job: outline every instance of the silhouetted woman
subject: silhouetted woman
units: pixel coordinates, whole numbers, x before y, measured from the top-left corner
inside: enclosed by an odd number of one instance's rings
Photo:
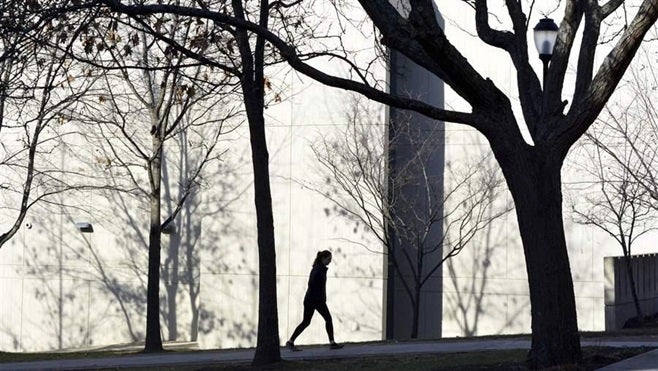
[[[344,346],[341,344],[337,344],[334,340],[332,317],[326,304],[326,291],[327,267],[330,263],[332,259],[331,251],[325,250],[317,253],[310,275],[308,283],[308,288],[304,300],[304,309],[303,320],[294,331],[290,339],[286,344],[287,348],[293,351],[297,351],[301,350],[294,345],[295,340],[309,325],[315,310],[317,310],[324,319],[331,349],[339,349]]]

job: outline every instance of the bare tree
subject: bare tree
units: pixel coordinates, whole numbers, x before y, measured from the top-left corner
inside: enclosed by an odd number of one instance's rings
[[[38,19],[49,19],[55,23],[74,26],[77,14],[93,14],[94,18],[88,22],[92,27],[78,27],[72,38],[82,37],[85,53],[96,53],[96,47],[108,37],[115,52],[130,54],[132,47],[130,38],[115,37],[118,22],[153,36],[151,42],[161,41],[169,45],[164,50],[165,54],[178,54],[196,59],[196,63],[221,70],[227,77],[237,77],[243,94],[243,100],[249,125],[254,172],[254,180],[259,252],[259,329],[254,365],[280,361],[276,291],[276,273],[273,222],[269,176],[269,156],[266,145],[264,112],[266,90],[270,85],[264,74],[264,69],[274,54],[265,52],[266,43],[264,38],[245,29],[222,25],[211,20],[188,17],[182,22],[187,25],[195,25],[193,33],[177,32],[173,35],[169,34],[170,17],[166,14],[153,18],[134,17],[131,13],[126,17],[116,17],[106,8],[98,7],[103,3],[93,2],[66,1],[57,3],[46,2],[35,7],[34,16]],[[256,22],[261,27],[268,29],[270,3],[266,0],[243,3],[239,1],[223,2],[210,4],[190,2],[203,10],[218,9],[246,22],[250,22],[254,14],[258,14]],[[161,155],[155,155],[151,160],[154,166],[150,181],[158,192],[159,164]],[[149,290],[149,302],[155,303],[157,273],[153,263],[148,277],[154,277]],[[153,122],[153,147],[157,148],[162,135],[162,127]],[[147,331],[147,349],[152,337],[154,349],[161,348],[155,332]],[[159,246],[159,239],[155,232],[160,227],[152,222],[151,247]],[[147,322],[152,324],[148,328],[155,328],[157,319],[154,309],[148,309]],[[83,57],[86,62],[104,68],[115,68],[91,58]],[[273,3],[271,9],[279,8],[282,15],[288,11],[284,3]],[[67,40],[71,36],[65,30],[59,33],[61,39]],[[94,36],[88,29],[99,29],[103,31]],[[160,260],[154,249],[152,263]],[[68,47],[67,52],[80,57]],[[140,69],[149,68],[144,66],[131,66]],[[102,25],[99,19],[109,22]]]
[[[199,151],[202,143],[196,142],[192,138],[203,138],[205,133],[212,137],[213,129],[211,125],[193,136],[182,130],[174,141],[178,147],[173,158],[165,157],[163,173],[165,179],[164,190],[165,209],[168,215],[172,215],[180,199],[190,192],[180,212],[175,224],[170,225],[168,249],[162,265],[162,280],[167,292],[167,304],[163,312],[169,340],[179,340],[177,314],[178,300],[181,291],[186,293],[191,314],[190,322],[182,324],[189,329],[189,341],[197,341],[199,332],[208,334],[208,327],[202,321],[208,323],[215,320],[215,314],[204,310],[199,300],[200,290],[200,274],[202,267],[201,253],[207,253],[209,257],[221,259],[222,251],[217,242],[226,236],[240,234],[241,227],[235,223],[230,209],[237,196],[243,192],[238,186],[235,178],[236,168],[240,165],[235,163],[228,164],[225,158],[214,156],[221,161],[209,162],[197,178],[191,192],[185,186],[188,177],[202,161]],[[213,220],[213,227],[201,226],[204,221]],[[214,262],[205,262],[206,267]],[[211,245],[204,241],[215,241]]]
[[[80,120],[94,126],[100,138],[94,139],[94,133],[87,136],[94,142],[100,141],[98,156],[107,164],[107,169],[127,173],[127,178],[138,191],[138,196],[149,198],[148,266],[146,338],[145,351],[162,351],[160,324],[160,287],[161,234],[174,224],[175,219],[194,190],[204,167],[218,158],[215,150],[219,137],[224,132],[223,123],[235,113],[221,101],[232,89],[223,89],[224,85],[198,84],[209,71],[202,67],[185,67],[186,57],[174,51],[170,51],[138,32],[118,26],[119,20],[114,20],[109,29],[111,37],[103,37],[104,30],[96,29],[87,33],[86,38],[95,40],[93,49],[84,52],[99,54],[96,59],[103,55],[111,61],[111,68],[98,67],[104,77],[105,85],[101,93],[91,96]],[[194,129],[210,126],[214,128],[196,136],[204,138],[200,144],[203,153],[196,163],[187,168],[180,185],[181,191],[166,218],[162,216],[162,190],[166,142],[170,139],[191,134]],[[191,23],[175,19],[164,26],[168,31],[168,37],[191,33]],[[129,48],[117,49],[116,44],[122,37],[130,40]],[[143,168],[147,169],[146,177],[140,175]],[[170,329],[170,335],[175,336],[176,331]],[[112,74],[111,70],[117,70],[118,74]]]
[[[206,153],[200,140],[201,134],[206,133],[206,140],[212,138],[217,127],[188,128],[174,137],[167,139],[163,160],[163,213],[171,216],[185,193],[189,193],[177,216],[163,232],[163,260],[161,268],[162,287],[166,290],[160,301],[160,318],[164,327],[163,336],[170,341],[182,340],[197,341],[199,333],[208,334],[220,319],[199,302],[200,288],[200,274],[203,262],[200,255],[215,258],[204,263],[205,269],[212,269],[217,260],[221,261],[223,250],[219,242],[222,238],[240,233],[240,227],[232,221],[230,208],[240,190],[236,189],[235,169],[221,161],[209,160],[195,181],[191,191],[187,188],[189,177],[201,164]],[[145,311],[145,299],[148,256],[148,232],[140,215],[147,212],[148,199],[142,192],[134,193],[119,192],[110,188],[98,193],[108,200],[108,204],[96,209],[86,209],[88,213],[99,219],[113,221],[106,227],[114,231],[116,248],[109,259],[84,233],[80,234],[77,252],[90,266],[83,271],[64,272],[73,278],[93,276],[108,295],[118,317],[125,323],[127,338],[134,342],[144,341],[144,329],[141,325]],[[117,164],[107,168],[109,154],[104,153],[97,164],[117,186],[126,181],[126,169]],[[112,269],[112,258],[120,258],[125,265],[126,271],[118,272]],[[201,223],[210,219],[214,222],[210,225]],[[125,162],[130,156],[123,151]]]
[[[484,172],[483,167],[490,163],[485,156],[469,166],[449,166],[446,177],[450,179],[449,188],[443,192],[443,178],[430,175],[431,162],[443,136],[442,126],[437,124],[430,132],[424,133],[422,141],[409,143],[412,122],[398,122],[396,132],[387,136],[385,126],[379,120],[380,116],[362,99],[357,98],[350,105],[350,110],[346,114],[346,130],[333,138],[325,138],[313,146],[313,151],[326,176],[326,184],[320,187],[307,184],[333,203],[335,212],[376,237],[383,245],[387,260],[394,268],[410,300],[413,315],[409,328],[410,338],[418,338],[421,290],[445,261],[461,252],[481,230],[508,212],[512,207],[494,208],[494,202],[503,190],[501,173],[492,165]],[[399,146],[412,147],[409,160],[397,166],[396,172],[390,171],[387,152],[396,151]],[[372,247],[365,246],[369,251],[380,252]],[[437,254],[439,259],[427,259]]]
[[[630,181],[643,188],[647,196],[646,200],[651,208],[658,209],[658,151],[655,144],[658,137],[658,109],[655,104],[658,86],[658,76],[654,64],[653,56],[649,48],[644,48],[638,61],[638,65],[630,69],[628,78],[624,82],[620,89],[621,94],[607,106],[596,127],[587,136],[587,141],[596,145],[602,153],[614,162],[613,166],[628,175]]]
[[[628,170],[615,164],[613,160],[602,151],[600,147],[588,148],[589,161],[589,174],[594,180],[591,186],[597,190],[590,193],[584,197],[584,201],[581,201],[571,207],[577,217],[576,222],[589,225],[594,225],[616,241],[622,250],[629,279],[629,283],[638,319],[642,321],[643,315],[638,296],[632,266],[632,245],[638,238],[654,229],[652,225],[654,214],[647,203],[648,193],[642,186],[635,182]],[[630,157],[621,155],[628,161]],[[637,167],[632,164],[626,164],[630,167]],[[589,138],[594,134],[588,133]],[[601,144],[600,139],[595,140]]]
[[[632,266],[632,247],[634,242],[643,235],[655,229],[653,221],[655,217],[656,206],[654,196],[658,185],[653,178],[658,170],[658,159],[655,144],[658,133],[658,112],[653,104],[655,88],[658,84],[653,65],[649,64],[641,68],[634,67],[621,91],[631,93],[623,96],[610,103],[596,125],[587,132],[579,148],[586,162],[579,168],[593,180],[583,201],[575,203],[572,208],[577,217],[576,222],[596,226],[616,241],[622,249],[637,318],[641,322],[644,316],[638,296]]]
[[[3,199],[3,211],[7,212],[5,221],[11,226],[0,234],[0,247],[6,244],[22,227],[31,208],[40,203],[58,203],[57,194],[90,188],[90,184],[83,181],[87,176],[77,169],[61,166],[55,153],[67,150],[62,144],[67,137],[75,135],[70,126],[70,112],[75,111],[80,104],[78,100],[92,89],[95,78],[85,76],[80,66],[75,64],[63,53],[46,48],[21,34],[5,30],[0,36],[4,53],[0,60],[0,166],[3,176],[0,189]]]

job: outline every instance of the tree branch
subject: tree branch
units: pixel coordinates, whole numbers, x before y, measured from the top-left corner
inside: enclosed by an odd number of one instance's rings
[[[491,80],[483,78],[460,52],[450,42],[436,20],[437,16],[433,1],[427,0],[410,0],[411,10],[408,20],[404,19],[389,2],[376,2],[368,0],[360,0],[361,5],[382,34],[382,43],[402,53],[411,60],[439,77],[472,106],[474,111],[490,109],[492,105],[501,108],[506,106],[503,102],[504,94],[495,86]],[[491,100],[500,100],[495,103]]]
[[[135,17],[149,15],[166,13],[208,19],[235,27],[251,31],[260,35],[277,49],[292,68],[326,85],[356,92],[381,103],[396,107],[415,111],[435,119],[445,121],[469,125],[481,131],[484,120],[476,115],[472,114],[441,109],[423,102],[399,96],[392,95],[358,82],[352,80],[329,75],[303,62],[297,54],[295,48],[267,29],[248,21],[217,12],[195,8],[171,5],[126,5],[117,0],[96,0],[91,3],[103,4],[115,11]],[[458,65],[460,70],[464,65]],[[193,54],[188,56],[194,58]]]
[[[476,31],[481,40],[492,46],[500,48],[512,53],[513,36],[510,32],[495,30],[490,27],[488,20],[488,11],[487,0],[475,0],[475,9]]]
[[[624,0],[609,0],[607,3],[602,6],[601,7],[601,12],[602,20],[606,18],[620,7],[624,2]]]
[[[658,3],[654,0],[644,0],[641,5],[636,15],[624,33],[619,41],[606,57],[585,94],[581,104],[571,106],[567,121],[572,125],[568,127],[562,127],[556,133],[561,147],[565,151],[582,136],[601,111],[621,79],[643,41],[644,36],[655,23],[658,18]]]
[[[543,112],[545,117],[551,113],[546,111],[548,107],[558,107],[562,110],[563,108],[561,96],[564,82],[564,77],[568,65],[569,59],[576,33],[579,27],[584,10],[581,0],[568,0],[565,7],[565,14],[559,26],[559,31],[548,72],[544,79],[546,83],[544,89]],[[553,131],[552,128],[541,135],[545,137]]]
[[[578,62],[577,77],[572,105],[579,105],[591,83],[593,73],[595,53],[599,38],[601,21],[602,21],[601,12],[596,0],[588,0],[585,12],[585,24]]]
[[[535,143],[539,142],[539,127],[542,123],[540,119],[542,111],[542,88],[538,77],[529,62],[527,38],[527,19],[522,10],[520,2],[513,0],[506,0],[507,9],[513,24],[514,34],[514,47],[509,50],[511,58],[517,71],[517,83],[519,87],[519,96],[526,124],[531,135]]]

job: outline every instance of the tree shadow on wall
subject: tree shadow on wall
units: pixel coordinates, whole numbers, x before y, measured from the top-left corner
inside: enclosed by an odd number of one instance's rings
[[[470,267],[466,267],[456,260],[450,259],[446,265],[449,277],[448,283],[452,288],[452,295],[446,296],[447,305],[452,309],[445,311],[447,316],[456,322],[461,332],[461,336],[470,337],[478,335],[478,328],[480,317],[485,311],[484,300],[488,282],[489,272],[495,251],[504,246],[506,236],[498,225],[490,224],[483,233],[484,238],[480,241],[472,241],[471,246],[473,259],[464,264],[470,263]],[[471,271],[470,275],[466,277],[459,273],[461,271]]]
[[[37,283],[31,289],[34,301],[41,304],[40,308],[25,308],[32,327],[44,330],[29,348],[44,349],[76,348],[104,343],[135,342],[143,341],[145,336],[144,320],[146,307],[146,290],[148,253],[147,202],[137,194],[115,191],[110,188],[101,193],[109,202],[76,207],[72,209],[62,206],[43,213],[47,219],[40,222],[49,228],[36,227],[31,233],[40,234],[40,238],[33,238],[26,248],[26,275]],[[176,220],[176,228],[163,241],[161,308],[164,337],[169,340],[197,341],[199,333],[209,333],[220,327],[216,325],[227,321],[199,303],[200,285],[201,255],[213,261],[222,261],[222,242],[230,235],[241,236],[241,227],[234,222],[229,208],[237,193],[232,170],[223,166],[217,166],[214,173],[206,174],[207,181],[212,183],[212,192],[202,192],[203,183],[187,198]],[[180,179],[172,177],[166,181],[169,194],[164,205],[171,210],[176,199],[175,192],[182,192]],[[81,214],[88,216],[95,228],[94,233],[82,233],[74,228]],[[237,322],[229,336],[252,338],[250,333],[241,331]],[[168,174],[180,174],[179,169]]]
[[[506,276],[510,269],[507,255],[511,244],[518,243],[509,235],[510,211],[514,209],[504,185],[497,191],[487,195],[490,206],[484,211],[492,222],[486,225],[481,232],[469,241],[464,255],[454,257],[446,262],[447,275],[444,274],[444,315],[456,325],[460,336],[470,337],[480,335],[483,318],[495,318],[497,322],[493,327],[498,328],[500,319],[504,318],[506,322],[515,320],[508,317],[508,302],[488,302],[488,299],[497,299],[504,298],[509,301],[508,295],[499,295],[501,288],[491,287],[491,278]],[[468,145],[463,153],[453,152],[456,161],[446,163],[446,182],[454,181],[453,169],[478,160],[479,172],[500,172],[499,167],[495,162],[488,149],[480,142],[478,136],[466,137]],[[448,230],[446,239],[449,243],[453,238],[454,231]],[[503,331],[510,324],[506,323],[499,328]],[[493,324],[487,322],[488,334]],[[501,218],[493,218],[494,215],[505,216]]]
[[[341,285],[339,290],[329,300],[334,302],[331,308],[334,319],[338,324],[336,331],[338,337],[341,329],[348,333],[352,333],[352,337],[367,339],[380,339],[382,332],[382,322],[381,318],[383,313],[382,288],[376,286],[376,281],[382,281],[382,270],[383,264],[378,265],[379,269],[370,264],[365,264],[359,259],[354,259],[354,251],[351,247],[344,248],[340,246],[332,249],[332,253],[341,266],[341,276],[350,277],[350,285]],[[373,255],[370,259],[382,259],[378,256]],[[368,237],[363,230],[363,237],[364,241]]]
[[[239,264],[233,266],[226,263],[226,259],[222,259],[221,263],[207,270],[209,278],[213,282],[208,285],[204,285],[204,291],[211,287],[214,291],[204,293],[204,297],[211,300],[204,301],[202,308],[213,308],[212,313],[209,309],[202,312],[213,315],[200,322],[200,330],[207,334],[204,341],[214,347],[223,348],[250,347],[255,346],[257,335],[257,311],[258,275],[256,269],[250,266],[246,259],[242,259]],[[248,248],[241,244],[237,251],[242,255],[246,253]],[[214,302],[213,298],[220,298],[220,303]],[[229,260],[233,257],[226,255]],[[241,273],[234,273],[236,269]]]
[[[85,248],[77,241],[73,220],[67,212],[60,204],[54,207],[41,207],[43,212],[38,225],[30,230],[31,237],[25,248],[24,272],[23,315],[22,332],[20,348],[24,350],[44,350],[85,347],[93,345],[93,334],[104,320],[108,307],[100,311],[90,311],[92,299],[91,291],[92,281],[86,261],[87,257]]]
[[[225,164],[218,164],[212,173],[206,172],[202,183],[196,186],[187,197],[174,222],[170,224],[162,241],[161,289],[160,308],[163,338],[172,341],[197,341],[200,333],[207,334],[216,328],[215,323],[219,321],[215,313],[205,308],[199,300],[201,285],[202,258],[214,261],[222,261],[224,253],[221,247],[224,240],[230,236],[240,235],[242,226],[236,225],[231,214],[230,207],[239,191],[234,180],[236,169]],[[115,234],[115,244],[121,251],[123,263],[130,273],[125,275],[123,282],[117,279],[102,279],[104,288],[123,311],[128,312],[123,317],[128,329],[138,328],[140,331],[129,331],[132,341],[142,341],[144,336],[142,328],[146,302],[146,291],[148,240],[147,218],[148,214],[148,200],[121,193],[113,193],[111,214],[120,220],[117,224],[124,227],[120,233]],[[189,171],[189,164],[194,162],[187,153],[181,153],[180,157],[163,161],[163,210],[170,216],[185,191],[185,177]],[[104,263],[100,259],[96,263],[96,271],[101,273]]]

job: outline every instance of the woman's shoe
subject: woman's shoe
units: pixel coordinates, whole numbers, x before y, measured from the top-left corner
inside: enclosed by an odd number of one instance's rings
[[[287,340],[286,344],[286,348],[294,352],[301,351],[303,350],[299,348],[294,345],[295,344]]]
[[[334,350],[335,349],[340,349],[344,347],[344,345],[342,344],[340,344],[333,342],[330,345],[330,349]]]

